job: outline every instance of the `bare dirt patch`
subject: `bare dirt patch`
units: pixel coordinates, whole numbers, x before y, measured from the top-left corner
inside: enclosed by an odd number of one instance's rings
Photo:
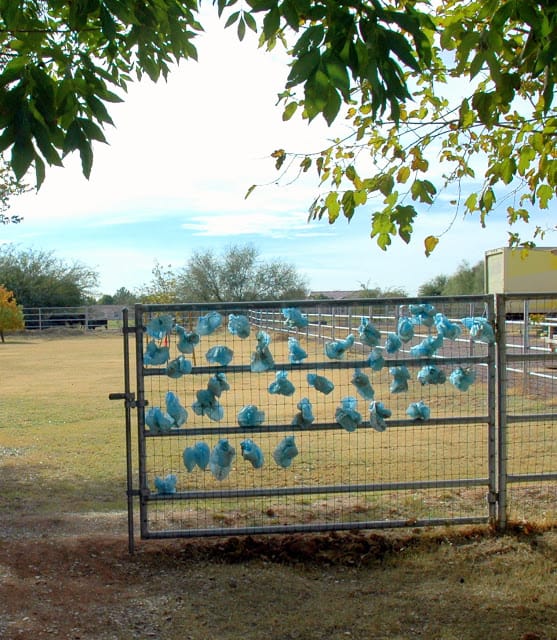
[[[107,640],[111,639],[252,640],[407,638],[423,637],[471,640],[482,637],[528,640],[554,638],[557,621],[554,592],[557,585],[557,534],[521,529],[503,537],[485,529],[449,531],[374,533],[370,532],[156,541],[138,541],[135,555],[128,554],[125,513],[51,517],[23,516],[2,523],[0,550],[0,635],[4,640],[45,638]]]

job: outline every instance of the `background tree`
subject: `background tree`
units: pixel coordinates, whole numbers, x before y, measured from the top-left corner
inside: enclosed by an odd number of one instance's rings
[[[29,190],[28,186],[16,179],[10,166],[0,154],[0,224],[7,224],[12,223],[16,224],[22,221],[24,217],[14,214],[9,215],[5,213],[10,207],[14,197],[23,193]]]
[[[98,299],[97,304],[106,305],[131,306],[139,301],[140,296],[130,291],[125,287],[121,287],[113,294],[104,294]]]
[[[299,274],[294,266],[281,260],[260,260],[258,250],[252,245],[232,245],[218,255],[212,250],[197,251],[193,253],[186,265],[178,274],[178,286],[182,300],[210,302],[295,299],[304,299],[309,292],[305,278]]]
[[[239,246],[234,244],[223,251],[220,255],[209,249],[194,252],[184,267],[173,271],[170,264],[165,270],[158,263],[153,270],[153,280],[142,288],[142,300],[148,302],[218,302],[285,299],[304,299],[308,293],[307,283],[294,266],[280,260],[265,261],[260,259],[258,252],[252,245]]]
[[[421,285],[418,290],[418,295],[430,297],[440,295],[467,295],[480,294],[484,293],[484,264],[482,260],[471,267],[468,262],[463,261],[452,275],[438,275],[431,280]]]
[[[157,304],[167,304],[179,301],[178,282],[176,274],[172,270],[172,264],[165,267],[156,261],[152,271],[152,281],[141,288],[140,298],[142,302]]]
[[[67,262],[56,257],[52,251],[19,248],[11,244],[0,246],[0,281],[11,291],[22,306],[29,307],[78,306],[88,301],[98,283],[98,273],[80,262]]]
[[[22,308],[17,303],[12,291],[9,291],[5,286],[0,285],[0,342],[5,343],[5,333],[24,329],[24,320]]]
[[[418,295],[426,297],[437,296],[443,295],[443,292],[447,283],[449,277],[445,274],[441,274],[436,276],[427,282],[422,284],[418,289]]]

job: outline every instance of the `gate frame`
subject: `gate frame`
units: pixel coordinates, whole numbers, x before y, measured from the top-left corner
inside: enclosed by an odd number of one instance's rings
[[[503,530],[507,525],[507,490],[509,482],[525,480],[507,475],[508,419],[506,390],[508,356],[506,347],[505,306],[509,300],[557,298],[556,294],[508,294],[438,297],[430,300],[437,305],[453,302],[485,303],[495,331],[496,343],[489,346],[486,359],[488,404],[487,427],[487,460],[488,464],[487,493],[487,517],[435,519],[419,521],[383,521],[356,523],[335,523],[318,525],[286,525],[278,530],[250,526],[247,530],[238,529],[214,530],[192,533],[191,537],[206,535],[242,535],[250,533],[276,533],[302,531],[393,528],[407,526],[429,526],[458,524],[486,523]],[[123,399],[125,404],[127,501],[129,551],[133,554],[135,546],[134,499],[139,498],[140,534],[142,539],[183,537],[189,534],[182,532],[149,532],[147,516],[147,505],[150,492],[147,483],[144,409],[148,404],[145,397],[143,358],[143,314],[147,312],[198,311],[206,312],[211,310],[238,311],[242,309],[279,309],[286,306],[308,309],[330,303],[338,314],[339,303],[351,307],[358,305],[371,307],[383,304],[396,306],[427,302],[425,297],[401,298],[335,300],[311,300],[228,303],[136,304],[134,310],[135,326],[130,326],[127,308],[123,310],[123,340],[124,392],[110,394],[109,399]],[[424,481],[419,483],[395,483],[381,485],[381,489],[424,488],[443,485],[448,481]],[[129,335],[135,337],[136,393],[131,390]],[[134,465],[134,444],[132,436],[132,410],[137,408],[137,470]],[[479,478],[468,481],[475,485],[485,486],[484,480]],[[547,480],[557,480],[557,473],[544,475]],[[538,354],[537,359],[551,358],[551,354]],[[525,354],[510,359],[529,360]],[[327,487],[318,487],[320,493],[327,493]],[[466,486],[466,480],[450,481],[458,483]],[[529,419],[541,416],[533,415]]]

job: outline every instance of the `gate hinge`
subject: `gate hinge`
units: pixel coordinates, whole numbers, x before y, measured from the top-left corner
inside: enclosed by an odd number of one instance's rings
[[[109,394],[109,400],[124,400],[126,408],[133,408],[144,407],[148,405],[147,401],[140,402],[135,400],[135,394],[132,392],[128,393],[113,393]]]
[[[497,492],[492,491],[487,493],[487,500],[489,504],[495,504],[498,502],[499,498],[499,493]]]

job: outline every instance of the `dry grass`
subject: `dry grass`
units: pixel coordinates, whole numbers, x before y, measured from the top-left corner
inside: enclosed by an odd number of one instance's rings
[[[443,640],[547,640],[556,638],[557,533],[523,526],[499,536],[487,528],[407,531],[377,535],[372,533],[255,537],[140,543],[136,556],[127,555],[124,504],[125,485],[123,411],[120,405],[108,401],[108,393],[122,390],[120,335],[105,333],[88,335],[77,332],[65,335],[12,338],[0,349],[2,396],[0,407],[0,635],[4,640],[48,638],[102,640],[116,639],[213,640],[346,640],[429,638]],[[402,473],[415,473],[430,443],[422,433],[400,428],[372,446],[375,466],[386,468],[404,452],[411,452]],[[389,497],[390,508],[399,513],[439,510],[439,503],[455,501],[452,491],[436,496],[415,493]],[[338,464],[320,466],[323,459],[314,453],[303,456],[305,476],[316,482],[325,472],[328,482],[338,479]],[[435,457],[448,456],[443,473],[463,457],[454,447],[466,447],[467,440],[451,440],[454,452],[443,451],[442,441]],[[301,507],[307,520],[327,497],[311,495]],[[359,500],[345,498],[346,504],[327,504],[332,516],[337,508],[361,512]],[[479,495],[462,495],[458,508],[478,503]],[[364,507],[384,514],[378,495]],[[335,433],[322,450],[343,441],[344,434]]]

